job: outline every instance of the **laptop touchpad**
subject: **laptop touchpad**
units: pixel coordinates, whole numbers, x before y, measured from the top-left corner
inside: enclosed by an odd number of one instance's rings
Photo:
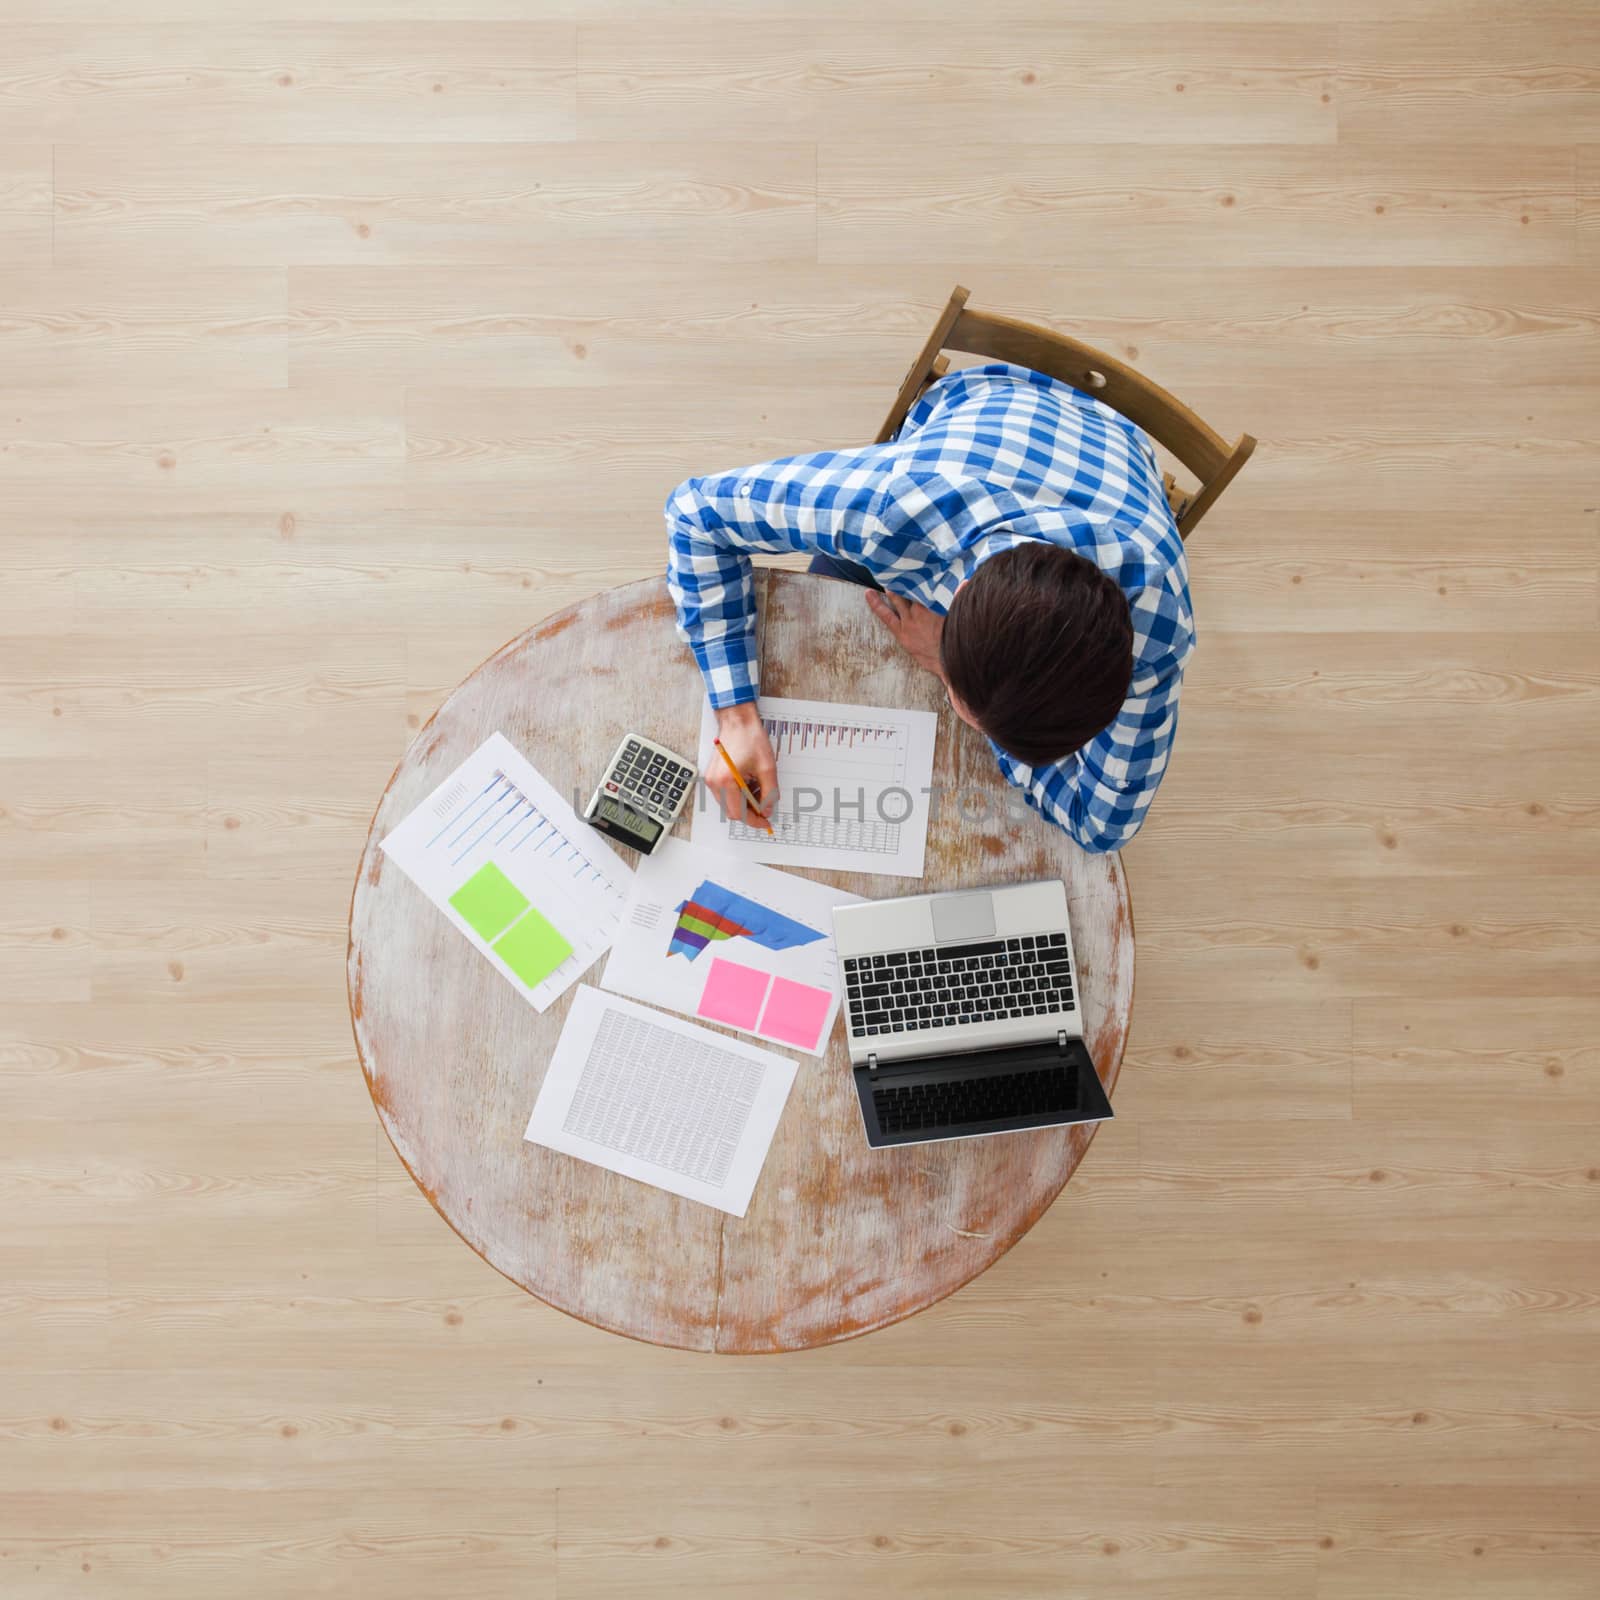
[[[986,892],[966,895],[935,896],[931,903],[936,939],[943,942],[991,937],[996,932],[992,896]]]

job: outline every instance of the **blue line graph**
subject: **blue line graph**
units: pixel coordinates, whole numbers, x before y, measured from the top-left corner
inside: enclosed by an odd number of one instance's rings
[[[609,883],[609,878],[577,847],[511,779],[498,769],[476,797],[426,843],[430,850],[442,844],[454,867],[464,864],[488,838],[490,849],[509,857],[532,845],[529,855],[572,866],[596,882]],[[517,837],[508,845],[504,844],[514,833]]]

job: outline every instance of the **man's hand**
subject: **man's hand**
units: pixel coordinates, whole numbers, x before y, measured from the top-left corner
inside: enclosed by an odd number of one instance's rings
[[[775,755],[755,704],[748,703],[717,710],[718,737],[759,801],[762,815],[771,815],[779,798]],[[703,778],[707,788],[724,813],[735,821],[747,821],[747,802],[722,757],[713,749]]]
[[[942,678],[939,650],[944,622],[943,616],[901,596],[869,590],[866,596],[867,603],[897,641],[921,668]]]

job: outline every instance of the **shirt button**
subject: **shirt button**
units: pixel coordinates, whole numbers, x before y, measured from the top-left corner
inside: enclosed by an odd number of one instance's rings
[[[739,485],[737,492],[740,497],[749,498],[751,491],[751,485],[747,482]]]

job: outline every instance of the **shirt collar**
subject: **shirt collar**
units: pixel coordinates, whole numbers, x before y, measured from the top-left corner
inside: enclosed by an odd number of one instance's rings
[[[1020,516],[1012,517],[958,547],[944,572],[938,575],[931,586],[946,611],[958,587],[995,555],[1023,544],[1040,540],[1070,549],[1078,549],[1083,540],[1070,530],[1092,537],[1092,529],[1080,512],[1071,507],[1037,509]]]
[[[946,610],[958,587],[975,573],[982,564],[998,553],[1013,548],[1026,538],[1007,527],[985,533],[958,548],[948,566],[935,580],[935,587]]]

